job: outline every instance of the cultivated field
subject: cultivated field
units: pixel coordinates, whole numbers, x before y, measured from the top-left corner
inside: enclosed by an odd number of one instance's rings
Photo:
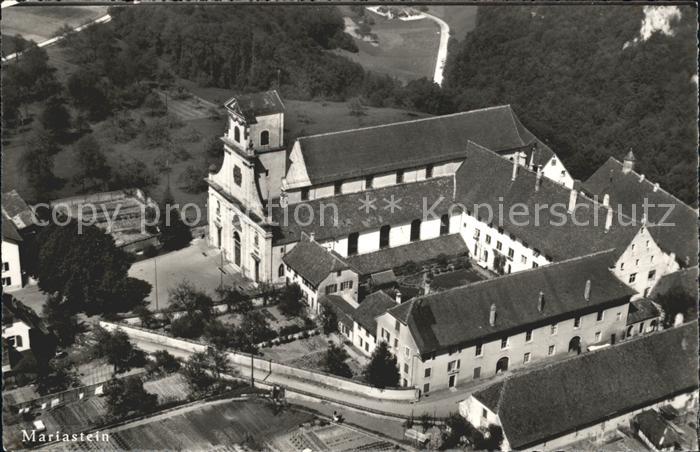
[[[362,40],[354,39],[360,52],[354,53],[342,50],[336,52],[362,65],[365,69],[375,72],[388,74],[404,82],[423,77],[432,79],[434,74],[440,37],[438,25],[432,20],[428,19],[405,21],[396,19],[389,20],[379,15],[366,11],[375,21],[371,31],[378,36],[378,46]]]
[[[2,14],[1,30],[3,39],[3,52],[5,52],[5,36],[12,36],[19,35],[28,40],[33,40],[38,43],[54,37],[57,31],[65,25],[75,28],[107,14],[107,6],[75,6],[71,7],[57,6],[38,6],[28,7],[15,6],[3,9]]]

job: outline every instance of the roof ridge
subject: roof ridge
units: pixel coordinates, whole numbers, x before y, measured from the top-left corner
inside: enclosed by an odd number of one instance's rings
[[[328,132],[298,137],[297,141],[308,138],[316,138],[320,137],[348,133],[358,131],[368,130],[398,125],[403,124],[407,124],[444,118],[455,117],[455,116],[466,115],[473,113],[505,108],[511,109],[510,104],[504,104],[502,105],[494,106],[443,115],[432,116],[410,120],[389,123],[344,130]]]
[[[669,192],[663,187],[659,183],[658,189],[667,195],[671,197],[677,202],[688,209],[697,214],[698,210],[694,208],[678,198],[673,194]],[[630,171],[635,175],[640,176],[644,176],[644,180],[639,183],[647,183],[652,185],[652,189],[655,185],[656,187],[657,182],[653,182],[649,179],[644,175],[639,173],[633,169]],[[613,160],[613,161],[621,166],[624,164],[616,158],[610,155],[609,159]]]

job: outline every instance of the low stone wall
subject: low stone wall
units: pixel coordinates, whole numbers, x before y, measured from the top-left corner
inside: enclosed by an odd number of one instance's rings
[[[314,383],[334,390],[348,392],[370,397],[380,400],[410,402],[418,400],[418,390],[414,388],[394,388],[380,389],[359,382],[318,371],[313,371],[275,362],[268,359],[252,356],[252,362],[253,368],[264,375],[273,374],[281,375],[308,383]],[[196,341],[172,337],[157,333],[138,327],[101,321],[99,325],[110,331],[121,329],[135,340],[142,340],[190,352],[200,352],[207,350],[207,345]],[[251,365],[251,355],[237,352],[228,352],[229,359],[234,364],[248,369]],[[293,390],[295,385],[290,381],[289,385]]]

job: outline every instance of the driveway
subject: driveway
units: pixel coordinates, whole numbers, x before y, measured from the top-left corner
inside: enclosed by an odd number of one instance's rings
[[[433,80],[437,85],[442,85],[444,68],[446,63],[447,58],[448,44],[450,36],[450,29],[448,24],[443,20],[433,15],[426,13],[421,13],[426,17],[436,22],[440,28],[440,41]]]
[[[215,296],[215,291],[221,284],[248,287],[253,283],[241,275],[231,270],[230,266],[225,266],[221,271],[221,255],[220,250],[208,246],[205,239],[197,238],[186,248],[134,263],[129,271],[129,276],[147,281],[153,286],[147,300],[150,304],[150,308],[154,310],[163,309],[168,306],[168,291],[183,281],[188,280],[199,289],[203,290],[211,296]]]

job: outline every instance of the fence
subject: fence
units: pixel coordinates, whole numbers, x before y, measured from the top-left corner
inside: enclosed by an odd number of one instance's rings
[[[267,377],[269,375],[279,375],[288,377],[308,383],[315,383],[333,390],[347,392],[369,397],[380,400],[406,402],[412,402],[418,400],[418,390],[414,388],[393,388],[381,389],[348,379],[324,373],[324,372],[308,370],[239,352],[228,352],[229,359],[233,364],[246,368],[252,367],[255,372],[260,372]],[[175,338],[130,325],[101,321],[99,325],[110,331],[121,329],[133,339],[166,346],[190,352],[199,352],[207,350],[206,344],[191,340]],[[289,385],[290,389],[295,389],[293,380]]]

